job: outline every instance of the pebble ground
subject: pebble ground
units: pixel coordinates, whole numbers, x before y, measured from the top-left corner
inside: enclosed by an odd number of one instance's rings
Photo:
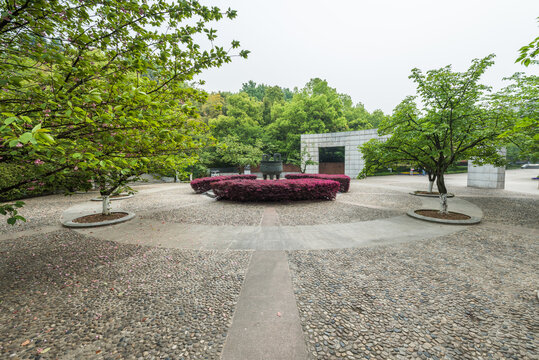
[[[43,235],[0,241],[0,273],[2,277],[0,284],[0,358],[19,359],[53,358],[80,359],[219,359],[250,257],[251,252],[215,251],[186,251],[119,244],[87,237],[70,230],[64,230]]]
[[[537,202],[537,198],[505,197],[495,198],[473,197],[466,198],[482,208],[485,214],[483,224],[470,227],[455,234],[425,241],[389,246],[357,249],[289,252],[290,267],[303,329],[310,354],[313,359],[539,359],[539,303],[537,296],[539,277],[536,266],[539,255]]]
[[[305,338],[312,359],[539,359],[539,302],[536,296],[539,275],[535,267],[539,257],[537,197],[502,191],[457,187],[449,190],[480,207],[484,213],[483,223],[451,235],[407,244],[354,249],[288,252],[293,284]],[[107,242],[66,229],[0,241],[0,359],[219,359],[252,252],[177,250]],[[122,200],[122,209],[138,212],[138,216],[163,221],[197,224],[258,226],[266,207],[275,207],[281,225],[300,225],[362,221],[399,215],[421,205],[420,199],[406,193],[417,188],[417,183],[400,182],[381,186],[371,182],[353,181],[350,192],[331,202],[276,204],[238,204],[216,201],[193,193],[187,184],[143,185],[134,198]],[[68,207],[97,196],[91,193],[67,197],[57,195],[27,200],[22,212],[29,221],[13,227],[0,223],[1,233],[41,229],[58,223],[61,213]]]

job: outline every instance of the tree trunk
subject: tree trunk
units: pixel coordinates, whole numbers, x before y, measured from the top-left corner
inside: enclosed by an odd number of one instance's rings
[[[438,191],[440,194],[440,213],[445,214],[449,213],[448,212],[447,195],[447,190],[445,185],[443,173],[439,173],[436,180]]]
[[[102,210],[102,215],[110,215],[111,213],[110,195],[104,195],[102,196],[103,200],[102,205],[103,205]]]
[[[428,171],[429,187],[429,193],[432,193],[434,183],[436,179],[436,174],[429,172]]]

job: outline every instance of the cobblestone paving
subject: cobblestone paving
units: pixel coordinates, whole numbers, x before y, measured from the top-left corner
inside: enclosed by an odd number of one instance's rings
[[[358,249],[289,252],[290,267],[302,324],[309,351],[314,359],[388,359],[392,358],[449,359],[538,359],[539,305],[535,293],[539,279],[536,266],[539,255],[539,244],[535,236],[510,234],[499,230],[476,226],[456,234],[432,240],[400,245]]]
[[[52,358],[85,359],[218,359],[224,343],[250,256],[250,252],[185,251],[118,244],[80,235],[72,231],[64,230],[43,235],[0,241],[0,340],[0,358],[21,359]]]
[[[339,195],[339,201],[346,202],[351,202],[359,205],[363,204],[368,205],[382,207],[407,211],[408,210],[420,208],[422,203],[420,197],[412,196],[407,193],[381,193],[381,189],[367,189],[359,188],[353,192],[352,192]]]
[[[96,194],[76,194],[72,196],[67,196],[59,194],[21,200],[25,203],[24,208],[18,209],[19,213],[26,218],[27,222],[22,222],[18,221],[14,226],[7,224],[4,217],[0,217],[0,233],[21,231],[35,229],[43,226],[56,225],[60,224],[60,218],[63,212],[68,208],[78,203],[90,200]]]
[[[483,211],[484,216],[483,221],[520,226],[539,229],[539,198],[506,198],[474,197],[465,197],[466,200],[480,207]]]
[[[155,219],[161,221],[193,224],[216,225],[235,225],[256,226],[260,224],[264,209],[264,205],[238,203],[212,200],[203,204],[197,204],[185,207],[169,209],[152,213],[146,212],[141,218]],[[196,196],[207,198],[204,194]]]
[[[289,226],[300,225],[331,224],[334,223],[346,223],[386,218],[402,215],[404,212],[395,210],[375,209],[341,202],[340,198],[336,201],[304,202],[281,204],[276,204],[275,207],[279,217],[280,224]]]

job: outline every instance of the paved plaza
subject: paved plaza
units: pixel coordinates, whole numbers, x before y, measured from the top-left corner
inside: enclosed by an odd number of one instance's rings
[[[136,186],[138,192],[133,198],[112,202],[113,208],[136,212],[137,218],[115,226],[74,230],[62,228],[59,222],[101,209],[99,203],[89,201],[96,194],[58,195],[27,199],[23,213],[29,221],[12,227],[0,223],[0,359],[230,359],[538,359],[539,340],[539,272],[539,226],[537,181],[530,180],[538,170],[509,170],[506,174],[506,190],[466,188],[466,174],[447,175],[446,184],[455,197],[448,200],[450,209],[483,218],[481,224],[468,226],[442,225],[414,219],[405,214],[413,209],[438,207],[438,199],[412,196],[409,192],[428,188],[424,176],[384,176],[352,181],[350,191],[329,202],[242,204],[219,201],[194,193],[188,184],[151,184]]]

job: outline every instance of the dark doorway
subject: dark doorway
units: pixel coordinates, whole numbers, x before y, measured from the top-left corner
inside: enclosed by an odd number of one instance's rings
[[[339,147],[319,147],[319,173],[324,174],[344,174],[345,170],[345,149],[344,145]]]

